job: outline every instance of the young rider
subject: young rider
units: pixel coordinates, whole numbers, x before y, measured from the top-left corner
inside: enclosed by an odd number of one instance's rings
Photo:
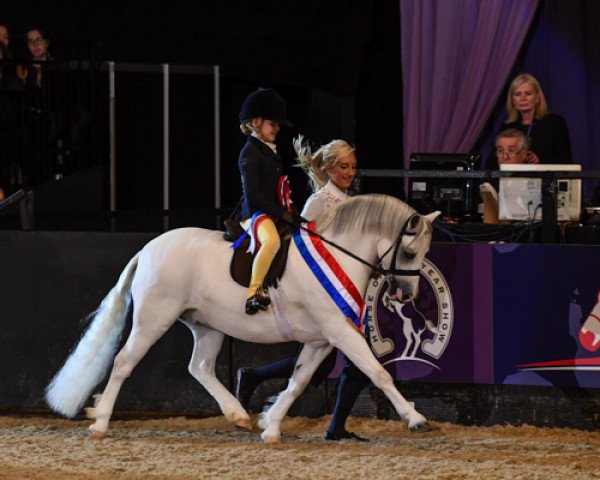
[[[248,289],[245,310],[246,314],[252,315],[269,307],[270,299],[263,285],[265,277],[280,246],[280,238],[273,220],[282,219],[287,222],[299,219],[292,212],[291,202],[287,180],[282,171],[282,162],[276,148],[275,141],[281,126],[290,126],[287,116],[285,101],[277,92],[270,88],[257,90],[249,94],[243,103],[239,116],[241,130],[248,138],[240,153],[238,163],[242,182],[241,225],[251,235],[252,245],[258,249],[253,261],[250,284]]]

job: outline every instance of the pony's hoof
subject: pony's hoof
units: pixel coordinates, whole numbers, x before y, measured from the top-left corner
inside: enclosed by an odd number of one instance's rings
[[[264,431],[261,435],[261,437],[265,443],[270,444],[276,444],[281,443],[281,439],[280,435],[268,434],[267,435]]]
[[[106,432],[102,432],[90,428],[89,431],[89,437],[95,440],[102,440],[107,437],[107,433]]]
[[[252,424],[250,418],[243,418],[236,420],[234,423],[235,427],[242,429],[248,430],[252,430]]]
[[[423,433],[431,431],[433,429],[428,425],[427,421],[420,423],[418,423],[409,428],[410,431],[414,433]]]

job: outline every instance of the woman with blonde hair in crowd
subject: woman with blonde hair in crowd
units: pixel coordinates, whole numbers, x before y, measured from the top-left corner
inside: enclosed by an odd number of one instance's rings
[[[506,130],[512,128],[522,131],[526,136],[529,142],[529,152],[527,162],[531,163],[572,164],[572,157],[570,141],[567,125],[563,117],[556,114],[549,113],[547,101],[537,79],[530,74],[524,73],[519,75],[511,82],[507,96],[506,105],[508,117],[501,130]]]

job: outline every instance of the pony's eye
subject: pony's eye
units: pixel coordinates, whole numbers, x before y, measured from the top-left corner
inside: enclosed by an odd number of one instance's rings
[[[407,259],[411,259],[411,260],[415,258],[416,256],[416,254],[411,252],[405,251],[404,250],[403,254]]]

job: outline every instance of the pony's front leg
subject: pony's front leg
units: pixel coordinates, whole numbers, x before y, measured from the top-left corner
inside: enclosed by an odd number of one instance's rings
[[[395,386],[391,376],[376,359],[373,354],[367,343],[358,332],[351,327],[348,327],[343,329],[335,340],[335,346],[341,350],[373,383],[377,387],[383,391],[393,405],[401,419],[405,421],[411,431],[419,431],[427,429],[427,423],[426,418],[415,409],[401,394]]]
[[[302,349],[298,358],[294,371],[286,389],[278,395],[277,400],[267,411],[262,413],[258,424],[260,428],[264,430],[260,437],[267,443],[276,443],[280,442],[281,436],[281,422],[293,403],[306,388],[317,368],[330,352],[333,347],[331,345],[317,346],[313,346],[305,344]]]

